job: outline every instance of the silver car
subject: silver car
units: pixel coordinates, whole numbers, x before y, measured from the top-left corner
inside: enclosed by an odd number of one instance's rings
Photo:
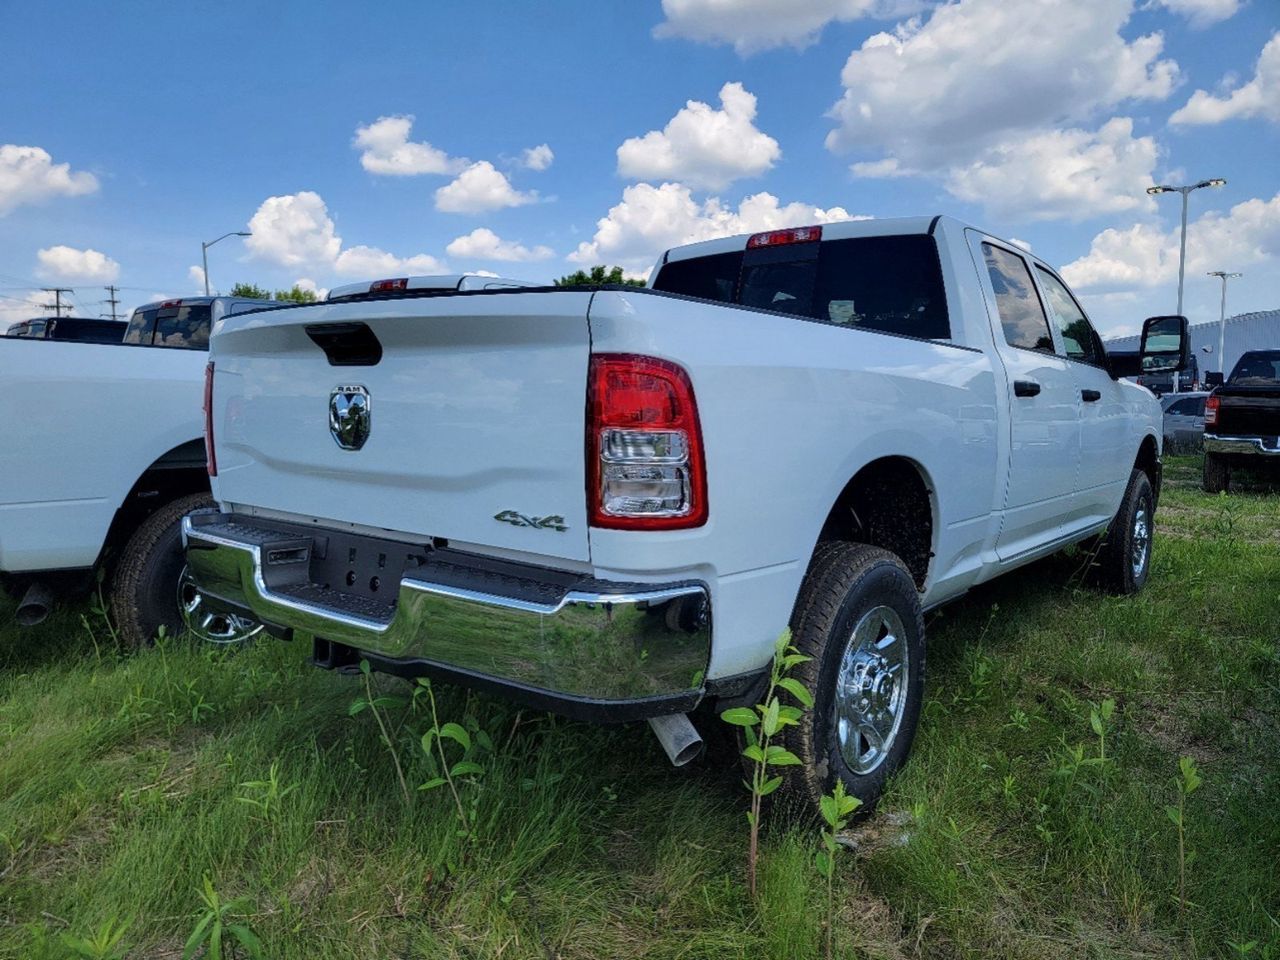
[[[1210,392],[1196,391],[1173,394],[1166,394],[1160,398],[1163,411],[1164,448],[1167,453],[1178,453],[1194,452],[1201,449],[1203,441],[1205,404]]]

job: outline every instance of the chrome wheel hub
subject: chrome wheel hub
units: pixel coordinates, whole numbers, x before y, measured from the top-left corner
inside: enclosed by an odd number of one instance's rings
[[[854,628],[841,659],[837,676],[833,707],[833,727],[842,757],[851,771],[861,775],[871,773],[884,762],[900,729],[906,703],[909,654],[902,620],[892,608],[880,605],[863,615]]]
[[[1148,562],[1151,534],[1149,517],[1146,503],[1139,503],[1138,508],[1135,512],[1131,535],[1131,557],[1132,573],[1135,578],[1140,578]]]
[[[185,565],[179,577],[177,602],[185,630],[204,642],[222,645],[241,643],[253,637],[262,630],[262,626],[253,620],[235,615],[212,611],[206,607],[203,596]]]

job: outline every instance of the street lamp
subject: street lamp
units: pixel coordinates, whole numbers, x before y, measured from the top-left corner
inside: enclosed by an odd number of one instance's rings
[[[1206,274],[1222,279],[1222,289],[1220,315],[1220,337],[1218,350],[1219,354],[1219,365],[1225,382],[1226,375],[1225,366],[1225,308],[1227,281],[1234,278],[1238,278],[1243,275],[1238,272],[1213,271]]]
[[[1147,193],[1153,196],[1165,193],[1176,192],[1182,194],[1181,237],[1179,271],[1177,314],[1183,315],[1183,289],[1186,245],[1188,197],[1192,191],[1207,187],[1220,187],[1226,185],[1226,180],[1221,178],[1207,179],[1192,185],[1180,186],[1159,185],[1147,188]]]
[[[248,232],[229,232],[209,242],[202,242],[202,263],[204,279],[205,296],[210,296],[207,263],[207,249],[215,244],[228,237],[233,236],[248,237],[252,234]]]

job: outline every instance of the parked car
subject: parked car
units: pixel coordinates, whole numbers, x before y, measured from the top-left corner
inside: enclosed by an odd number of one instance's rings
[[[1216,388],[1206,402],[1204,447],[1203,488],[1210,493],[1230,490],[1233,469],[1244,466],[1276,472],[1280,471],[1280,349],[1251,351],[1244,353],[1223,385]]]
[[[701,746],[687,711],[757,702],[781,630],[811,659],[795,670],[817,705],[775,739],[802,760],[787,772],[786,791],[810,805],[839,778],[869,807],[908,753],[921,708],[926,654],[923,613],[1002,573],[1099,535],[1097,573],[1115,591],[1134,594],[1147,582],[1161,477],[1161,409],[1149,391],[1119,378],[1186,364],[1186,318],[1154,317],[1144,324],[1142,354],[1108,355],[1083,310],[1055,271],[1020,247],[943,217],[826,224],[698,243],[666,251],[654,269],[652,288],[582,287],[420,293],[402,278],[345,301],[227,317],[211,341],[207,434],[217,509],[194,512],[183,524],[189,565],[210,604],[313,639],[316,665],[440,677],[568,715],[602,721],[649,720],[673,763],[686,762]]]
[[[19,599],[17,618],[26,625],[41,621],[58,595],[88,592],[100,570],[105,573],[106,596],[120,635],[130,646],[148,643],[162,626],[171,634],[187,629],[208,642],[240,642],[260,629],[253,621],[207,608],[186,571],[180,543],[180,517],[210,500],[200,409],[209,326],[225,315],[274,302],[223,297],[165,301],[138,307],[109,344],[25,337],[0,340],[0,374],[11,415],[0,419],[4,471],[0,479],[0,582]],[[61,319],[54,333],[61,333],[69,319]]]
[[[1204,430],[1204,414],[1208,393],[1203,391],[1167,394],[1160,397],[1163,414],[1164,451],[1169,452],[1188,452],[1197,451],[1202,447]]]
[[[1196,354],[1190,353],[1186,370],[1175,372],[1145,372],[1137,377],[1137,383],[1146,387],[1158,396],[1174,393],[1174,378],[1177,377],[1178,388],[1176,394],[1182,394],[1201,389]]]
[[[99,343],[121,343],[127,325],[126,321],[65,317],[35,318],[10,325],[6,333],[6,337],[60,340]]]

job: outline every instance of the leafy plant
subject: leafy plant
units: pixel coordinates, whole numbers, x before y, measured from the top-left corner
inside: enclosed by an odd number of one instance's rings
[[[1186,851],[1185,832],[1185,809],[1186,799],[1203,784],[1194,760],[1189,756],[1184,756],[1179,761],[1180,778],[1175,781],[1178,792],[1178,806],[1166,806],[1164,811],[1176,828],[1178,840],[1178,863],[1179,869],[1178,892],[1179,919],[1181,924],[1185,926],[1186,897],[1185,892],[1187,866],[1194,861],[1194,853]]]
[[[742,728],[747,745],[742,754],[751,762],[751,779],[744,784],[751,793],[751,805],[747,817],[750,828],[748,863],[749,890],[753,898],[758,894],[756,883],[760,816],[763,798],[777,790],[783,779],[781,775],[770,775],[770,768],[799,765],[801,760],[785,748],[769,742],[779,731],[788,726],[798,724],[803,711],[795,706],[781,704],[777,690],[786,690],[807,709],[813,707],[813,697],[800,681],[788,675],[793,667],[810,659],[791,645],[791,631],[787,629],[775,640],[775,654],[771,667],[770,678],[763,702],[753,707],[730,708],[721,714],[721,720]]]
[[[124,960],[127,950],[120,944],[131,923],[130,921],[117,921],[113,918],[108,918],[89,937],[78,937],[64,932],[60,938],[62,943],[74,956],[91,960]]]
[[[847,826],[849,817],[861,806],[861,799],[847,794],[843,781],[837,778],[833,792],[820,799],[820,810],[825,826],[821,833],[821,846],[816,855],[816,867],[826,880],[826,911],[825,956],[829,960],[833,955],[834,901],[834,881],[835,863],[840,847],[838,835]]]
[[[199,892],[203,908],[196,914],[197,922],[184,947],[183,960],[193,960],[203,946],[203,960],[232,960],[242,952],[250,960],[260,960],[263,956],[261,942],[240,916],[249,903],[246,897],[224,902],[207,874],[203,877],[203,889]]]
[[[419,678],[415,696],[425,695],[429,702],[431,726],[421,737],[421,745],[427,760],[431,777],[417,788],[421,791],[430,791],[446,785],[453,799],[459,824],[459,834],[468,838],[472,836],[477,813],[474,796],[469,811],[463,804],[457,786],[457,778],[482,776],[485,768],[475,760],[477,747],[483,748],[484,744],[477,744],[465,727],[455,722],[440,723],[434,692],[429,679]],[[446,739],[462,749],[462,755],[451,762],[445,746]],[[488,742],[487,733],[484,739]]]
[[[1105,765],[1107,761],[1106,754],[1106,743],[1107,725],[1110,721],[1114,713],[1116,705],[1115,700],[1111,698],[1106,698],[1098,705],[1091,705],[1089,720],[1091,727],[1099,740],[1099,753],[1098,757],[1099,765]]]
[[[411,804],[412,799],[403,770],[396,742],[393,738],[384,711],[392,707],[404,706],[406,702],[405,698],[385,695],[375,696],[372,689],[371,674],[371,666],[367,660],[361,660],[360,665],[365,691],[365,697],[356,699],[349,708],[348,715],[354,717],[368,708],[377,722],[380,733],[380,738],[391,756],[406,807]]]
[[[272,821],[278,818],[284,798],[297,789],[297,784],[282,786],[279,778],[277,762],[273,761],[269,769],[267,779],[263,780],[242,782],[239,786],[253,794],[248,796],[240,796],[235,799],[249,805],[259,810],[265,820]]]

